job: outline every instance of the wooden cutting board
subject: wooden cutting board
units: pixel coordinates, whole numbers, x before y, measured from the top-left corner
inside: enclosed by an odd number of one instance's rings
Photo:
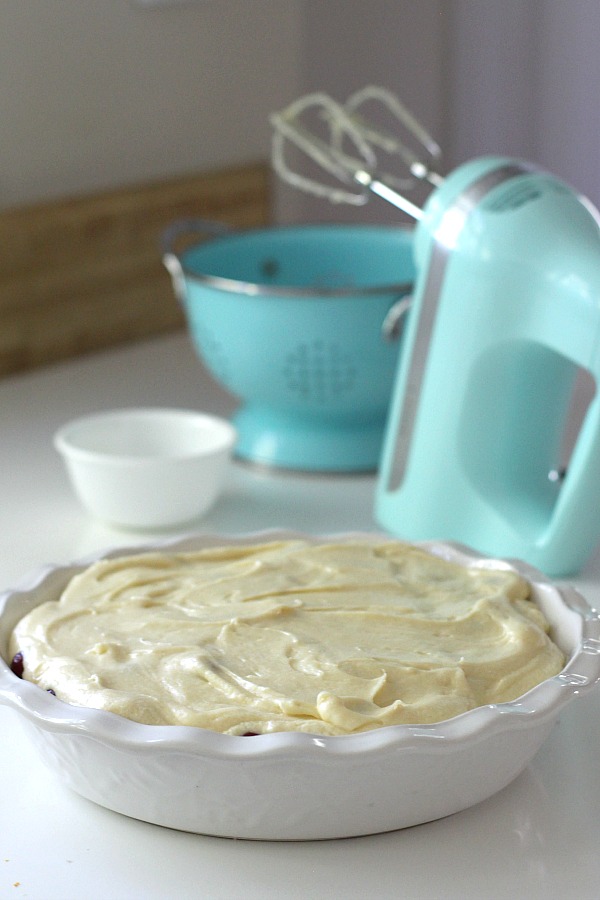
[[[269,164],[258,163],[117,189],[97,194],[0,211],[0,376],[105,347],[178,329],[185,324],[161,260],[160,236],[165,226],[177,218],[192,217],[219,221],[241,229],[270,223]]]

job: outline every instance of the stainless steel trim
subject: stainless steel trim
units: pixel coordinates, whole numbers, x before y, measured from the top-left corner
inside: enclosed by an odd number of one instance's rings
[[[414,286],[412,282],[407,282],[384,285],[378,285],[358,287],[351,285],[332,288],[318,286],[310,287],[300,287],[247,282],[215,276],[199,274],[188,270],[185,266],[181,266],[182,274],[196,282],[210,288],[223,292],[241,294],[251,296],[266,296],[286,298],[306,298],[365,297],[386,294],[392,294],[402,296],[412,290]],[[163,263],[170,270],[169,261],[163,257]]]
[[[434,234],[432,250],[415,337],[412,348],[410,364],[389,474],[386,489],[390,492],[398,490],[404,481],[416,418],[428,360],[429,350],[441,294],[446,269],[452,249],[437,239]],[[442,220],[451,213],[456,219],[456,230],[461,230],[470,214],[490,191],[511,179],[532,172],[526,164],[513,163],[503,165],[487,173],[468,186],[445,211]]]
[[[208,241],[232,238],[274,229],[267,227],[261,227],[244,231],[234,231],[224,226],[202,220],[184,219],[174,223],[166,229],[162,241],[163,263],[172,277],[176,294],[182,301],[185,297],[185,280],[189,279],[204,286],[221,292],[255,296],[290,298],[310,298],[363,297],[393,294],[402,297],[413,289],[413,282],[408,282],[362,286],[358,286],[350,284],[331,287],[316,284],[309,286],[277,285],[269,283],[250,282],[201,273],[189,269],[174,248],[175,241],[182,236],[195,233],[205,235]],[[398,225],[398,231],[412,231],[412,226]],[[280,232],[286,230],[287,226],[280,226],[275,229]],[[288,226],[293,230],[303,226]]]

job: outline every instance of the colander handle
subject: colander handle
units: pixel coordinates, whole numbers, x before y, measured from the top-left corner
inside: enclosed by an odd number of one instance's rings
[[[182,237],[195,235],[207,238],[214,238],[228,234],[231,230],[226,224],[214,221],[192,218],[187,218],[174,221],[164,230],[161,238],[162,260],[164,265],[171,277],[175,295],[179,302],[183,304],[185,297],[185,278],[181,261],[175,249]]]

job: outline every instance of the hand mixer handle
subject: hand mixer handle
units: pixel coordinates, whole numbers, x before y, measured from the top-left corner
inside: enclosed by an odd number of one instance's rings
[[[574,561],[568,568],[571,572],[582,566],[600,538],[600,397],[596,389],[600,382],[600,217],[589,202],[578,197],[561,183],[557,181],[557,207],[565,215],[556,217],[555,228],[561,231],[563,246],[556,242],[556,294],[551,300],[556,303],[556,319],[548,315],[548,335],[544,338],[549,346],[571,363],[574,384],[579,371],[584,372],[594,383],[594,395],[585,412],[547,528],[541,540],[549,552]],[[578,393],[572,392],[571,407]]]
[[[560,465],[564,430],[573,383],[580,368],[600,382],[600,221],[589,204],[551,176],[512,160],[492,158],[469,162],[452,174],[428,201],[416,230],[415,253],[419,275],[415,288],[415,302],[401,359],[383,453],[376,508],[377,519],[385,527],[409,539],[451,538],[494,556],[521,558],[552,575],[575,572],[585,561],[600,537],[600,397],[590,404],[563,482],[549,480],[546,475]]]

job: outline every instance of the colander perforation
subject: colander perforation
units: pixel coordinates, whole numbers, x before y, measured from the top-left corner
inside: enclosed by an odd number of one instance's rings
[[[337,343],[318,340],[299,343],[285,358],[283,370],[283,377],[288,393],[296,398],[319,403],[325,403],[348,394],[354,389],[357,371],[356,365],[351,354],[341,349]]]

